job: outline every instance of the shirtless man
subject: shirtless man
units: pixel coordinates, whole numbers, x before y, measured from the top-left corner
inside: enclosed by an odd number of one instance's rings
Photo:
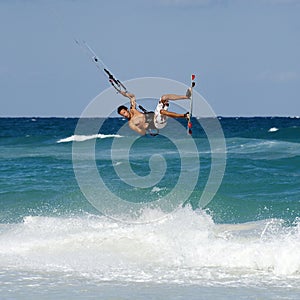
[[[143,113],[136,109],[136,99],[134,94],[123,91],[119,91],[122,95],[130,99],[130,110],[124,105],[118,107],[118,113],[129,121],[129,127],[133,130],[142,135],[145,135],[149,130],[154,129],[158,130],[164,128],[167,122],[167,117],[178,118],[189,118],[189,113],[180,114],[173,112],[168,112],[169,101],[172,101],[184,99],[190,99],[191,95],[191,88],[189,88],[186,93],[186,95],[166,94],[161,97],[158,103],[154,113]]]

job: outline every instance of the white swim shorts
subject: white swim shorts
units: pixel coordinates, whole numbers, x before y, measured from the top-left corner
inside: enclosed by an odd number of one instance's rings
[[[154,124],[157,129],[161,129],[165,127],[167,123],[167,116],[161,115],[160,111],[163,109],[166,110],[168,110],[168,106],[160,102],[162,101],[159,101],[155,110],[154,117]]]

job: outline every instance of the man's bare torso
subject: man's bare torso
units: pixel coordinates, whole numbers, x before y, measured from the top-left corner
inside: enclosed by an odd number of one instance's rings
[[[144,135],[148,126],[148,122],[147,124],[146,121],[145,115],[134,108],[133,107],[130,111],[131,117],[129,121],[129,124],[130,128],[136,131],[138,130],[139,131],[143,132]]]

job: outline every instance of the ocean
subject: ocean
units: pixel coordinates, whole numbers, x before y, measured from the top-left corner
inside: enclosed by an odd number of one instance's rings
[[[193,120],[193,136],[183,134],[170,122],[160,135],[139,137],[128,129],[126,121],[120,118],[84,120],[86,131],[79,131],[77,118],[0,118],[0,299],[234,299],[300,299],[300,117],[218,117],[225,138],[216,142],[201,126],[205,121]],[[93,128],[101,123],[101,129],[95,132]]]

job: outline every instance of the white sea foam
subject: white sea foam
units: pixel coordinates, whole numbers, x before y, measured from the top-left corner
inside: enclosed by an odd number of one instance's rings
[[[90,216],[66,218],[42,217],[26,217],[22,224],[0,225],[0,250],[0,268],[11,268],[23,271],[62,272],[68,272],[87,278],[104,281],[142,282],[196,284],[200,283],[210,285],[237,282],[260,284],[266,280],[275,282],[279,278],[288,278],[292,276],[300,282],[300,242],[299,225],[292,228],[285,228],[280,220],[270,220],[234,225],[218,225],[214,223],[210,216],[203,212],[195,212],[188,208],[184,208],[156,223],[135,225],[118,223],[104,217]],[[146,212],[146,217],[155,212]]]
[[[74,142],[72,141],[81,142],[93,139],[97,139],[114,138],[118,138],[122,137],[121,135],[113,134],[96,134],[92,135],[73,135],[69,137],[58,140],[57,143]]]
[[[151,191],[151,193],[160,193],[158,192],[162,191],[167,189],[165,187],[161,188],[157,186],[154,186]]]
[[[275,132],[279,130],[278,128],[274,127],[271,128],[267,131],[270,132]]]

